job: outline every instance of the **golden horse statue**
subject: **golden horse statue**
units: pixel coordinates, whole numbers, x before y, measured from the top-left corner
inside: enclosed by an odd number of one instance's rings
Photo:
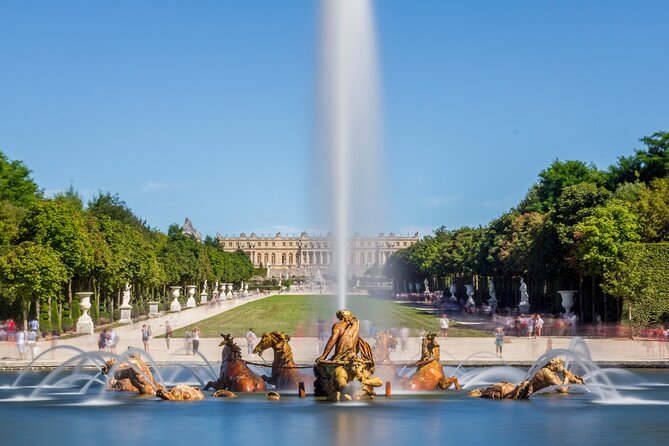
[[[221,334],[223,340],[218,346],[223,346],[222,353],[222,361],[219,378],[215,381],[210,381],[205,385],[204,390],[212,388],[219,390],[224,389],[236,392],[250,392],[263,391],[266,389],[264,380],[249,368],[242,358],[240,347],[234,342],[233,337],[229,334],[225,335]]]
[[[401,386],[406,389],[418,391],[425,390],[430,391],[439,389],[445,390],[454,385],[456,390],[460,390],[461,387],[456,376],[448,377],[445,376],[440,360],[440,347],[436,339],[436,334],[431,332],[422,340],[421,349],[421,359],[414,365],[418,368],[411,378],[402,381]]]
[[[492,399],[524,399],[529,398],[531,394],[547,387],[554,386],[561,386],[556,388],[556,392],[561,393],[567,393],[569,389],[569,384],[585,384],[584,379],[568,370],[561,358],[553,358],[545,365],[529,380],[525,380],[517,385],[504,381],[499,382],[485,388],[475,389],[467,394],[471,396]]]
[[[274,331],[274,332],[263,333],[259,342],[252,352],[261,356],[267,348],[272,348],[274,355],[271,376],[262,375],[262,378],[266,383],[274,385],[277,389],[282,389],[287,390],[298,389],[300,382],[307,384],[313,379],[310,376],[299,372],[293,358],[292,350],[289,344],[291,338],[283,332]]]

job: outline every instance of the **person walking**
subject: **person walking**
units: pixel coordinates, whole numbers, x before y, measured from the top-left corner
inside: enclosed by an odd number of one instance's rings
[[[439,320],[439,325],[441,332],[442,337],[446,338],[448,336],[449,322],[449,318],[448,320],[447,314],[444,313]]]
[[[254,345],[257,339],[257,337],[252,328],[249,328],[249,330],[246,334],[247,346],[247,356],[251,356],[253,351]]]
[[[504,339],[504,332],[503,328],[500,326],[495,329],[493,333],[495,337],[495,341],[496,353],[499,358],[502,358],[502,354]]]
[[[171,350],[170,349],[170,341],[172,337],[173,333],[173,329],[170,325],[169,321],[166,321],[165,326],[165,336],[167,351]]]
[[[107,346],[107,331],[106,329],[102,331],[99,333],[98,346],[99,350],[104,350]]]
[[[118,345],[120,339],[116,332],[115,332],[113,328],[111,328],[109,332],[109,338],[108,342],[109,352],[114,354],[116,350],[116,346]]]
[[[194,356],[198,353],[200,340],[200,330],[197,326],[193,328],[192,333],[192,355]]]
[[[151,331],[150,326],[146,325],[142,325],[142,340],[145,352],[149,352],[149,340],[152,334]]]

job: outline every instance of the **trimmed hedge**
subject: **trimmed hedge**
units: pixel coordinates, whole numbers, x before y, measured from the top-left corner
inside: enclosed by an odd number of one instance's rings
[[[646,325],[669,321],[669,243],[653,243],[651,244],[635,244],[631,246],[628,256],[635,256],[638,263],[635,267],[633,273],[638,275],[642,284],[641,289],[636,299],[634,299],[632,310],[632,317],[635,325]],[[624,316],[628,315],[625,310]]]

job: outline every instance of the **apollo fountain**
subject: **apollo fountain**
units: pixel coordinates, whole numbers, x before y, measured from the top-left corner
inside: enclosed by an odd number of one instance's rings
[[[438,368],[442,355],[447,354],[448,342],[444,340],[441,353],[434,336],[426,336],[420,361],[395,365],[387,354],[382,365],[396,376],[392,392],[377,391],[378,398],[330,404],[313,397],[305,398],[304,386],[292,392],[279,392],[268,378],[266,388],[276,393],[267,398],[263,392],[238,393],[237,397],[213,398],[207,389],[202,398],[178,404],[151,396],[107,391],[116,372],[121,366],[159,387],[176,389],[180,385],[204,388],[209,382],[226,387],[225,371],[236,368],[261,376],[271,368],[285,372],[286,367],[300,368],[298,380],[313,378],[313,364],[294,364],[285,344],[291,340],[280,332],[272,337],[273,347],[281,351],[286,361],[271,364],[243,359],[230,334],[223,337],[220,362],[200,355],[200,362],[180,361],[176,353],[168,365],[157,364],[148,353],[132,349],[120,354],[81,351],[65,345],[55,349],[71,351],[71,357],[51,371],[35,371],[29,366],[22,372],[0,372],[0,437],[13,443],[123,444],[242,443],[292,444],[296,441],[324,444],[434,444],[446,441],[467,444],[510,444],[548,442],[555,435],[559,443],[584,442],[596,432],[596,442],[635,444],[642,439],[649,444],[665,442],[669,378],[667,372],[635,371],[600,367],[593,361],[585,342],[576,338],[567,349],[553,349],[541,355],[529,368],[505,364],[483,368],[467,367],[466,360],[492,352],[476,352],[452,366]],[[380,154],[379,94],[372,0],[323,0],[319,105],[319,144],[331,167],[328,204],[335,241],[339,308],[346,308],[348,241],[352,232],[367,224],[373,228],[378,216],[378,173],[374,173]],[[358,341],[351,314],[340,314],[343,341],[333,341],[317,360],[330,388],[320,390],[335,401],[343,395],[370,394],[384,386],[376,375],[369,345]],[[568,394],[555,392],[565,387],[564,383],[550,385],[529,395],[529,404],[505,404],[468,397],[467,392],[506,381],[514,386],[529,380],[556,358],[586,383],[568,383]],[[404,390],[399,383],[417,381],[420,368],[425,367],[441,388],[456,382],[463,390]],[[180,312],[181,286],[171,287],[171,311]],[[233,293],[229,283],[220,290],[223,297]],[[85,317],[77,330],[91,332]],[[490,285],[490,306],[496,301],[494,287]],[[189,287],[186,294],[194,301],[196,288]],[[90,292],[80,297],[90,308]],[[358,389],[345,389],[351,381],[358,381]],[[453,283],[449,293],[455,298],[458,289]],[[146,367],[132,362],[140,356]],[[34,360],[52,354],[48,349]],[[359,169],[366,169],[366,175],[358,175]],[[525,304],[526,289],[520,290]],[[341,365],[349,360],[351,367]],[[215,285],[212,296],[219,292]]]

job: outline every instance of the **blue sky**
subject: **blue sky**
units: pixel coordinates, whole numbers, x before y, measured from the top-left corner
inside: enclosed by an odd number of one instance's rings
[[[68,188],[71,182],[87,199],[99,190],[117,193],[149,224],[162,229],[189,216],[202,233],[296,232],[313,227],[308,197],[316,179],[309,174],[313,139],[318,12],[317,0],[160,2],[0,1],[0,149],[13,159],[24,160],[47,193]],[[669,127],[669,30],[669,1],[515,1],[377,0],[376,7],[383,98],[384,142],[388,216],[385,231],[402,232],[484,224],[518,202],[552,159],[583,159],[604,168],[639,145],[638,138]]]

